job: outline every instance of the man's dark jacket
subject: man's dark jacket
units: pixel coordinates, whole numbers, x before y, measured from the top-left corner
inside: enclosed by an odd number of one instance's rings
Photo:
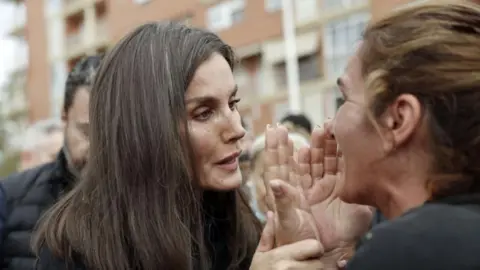
[[[6,193],[6,222],[2,233],[2,269],[7,269],[11,270],[18,269],[25,270],[34,269],[35,257],[31,250],[31,241],[32,233],[38,220],[45,211],[52,206],[70,185],[73,181],[73,176],[68,172],[66,160],[62,150],[55,161],[38,167],[14,174],[8,177],[0,182]]]

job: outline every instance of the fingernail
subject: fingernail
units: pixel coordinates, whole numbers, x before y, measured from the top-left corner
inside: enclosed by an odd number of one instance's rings
[[[284,193],[281,187],[281,184],[275,181],[271,181],[273,182],[270,182],[270,186],[274,194],[274,195],[278,196],[282,196]]]
[[[339,268],[343,268],[347,265],[347,261],[346,260],[342,260],[338,262],[338,266]]]

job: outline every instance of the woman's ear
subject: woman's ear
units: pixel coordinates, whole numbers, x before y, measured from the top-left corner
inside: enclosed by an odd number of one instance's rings
[[[402,94],[395,99],[388,107],[381,118],[381,126],[380,131],[383,142],[383,148],[386,152],[390,152],[404,144],[412,137],[420,124],[421,120],[421,104],[417,98],[410,94]]]

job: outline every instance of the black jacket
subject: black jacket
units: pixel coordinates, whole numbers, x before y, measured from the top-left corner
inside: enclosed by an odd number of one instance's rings
[[[427,270],[475,270],[480,269],[480,257],[478,253],[480,249],[480,194],[471,194],[448,197],[444,199],[430,202],[410,211],[398,218],[376,225],[368,235],[367,239],[347,265],[347,270],[412,270],[416,269]]]
[[[31,250],[31,240],[32,232],[36,224],[43,212],[53,205],[64,192],[69,185],[74,182],[73,177],[68,171],[64,154],[60,152],[55,162],[50,163],[12,175],[8,177],[0,182],[6,193],[6,221],[3,233],[2,250],[3,259],[2,264],[2,269],[8,269],[12,270],[16,269],[23,270],[34,269],[34,264],[36,258]]]

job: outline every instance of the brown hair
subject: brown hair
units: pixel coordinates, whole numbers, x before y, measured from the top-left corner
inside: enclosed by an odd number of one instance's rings
[[[478,190],[480,176],[480,7],[472,3],[444,3],[419,6],[402,10],[368,26],[364,34],[364,40],[361,50],[361,58],[363,74],[367,83],[367,98],[370,102],[371,114],[374,119],[382,114],[388,105],[401,94],[408,93],[416,96],[423,106],[424,114],[428,122],[433,160],[433,176],[428,186],[434,197]]]
[[[150,23],[139,27],[120,41],[104,59],[93,85],[90,102],[90,138],[91,149],[85,173],[79,184],[47,213],[41,223],[35,243],[37,254],[44,245],[57,256],[69,260],[79,258],[90,269],[112,270],[143,269],[211,269],[209,246],[204,234],[205,211],[211,211],[204,204],[205,196],[194,176],[191,155],[192,149],[182,130],[188,131],[184,101],[184,95],[197,68],[214,53],[221,54],[233,69],[234,57],[232,49],[211,32],[187,27],[176,23]],[[209,192],[209,200],[216,200],[214,212],[219,212],[228,222],[224,241],[228,241],[230,268],[236,269],[240,264],[252,257],[258,241],[260,226],[239,190],[222,193]]]

